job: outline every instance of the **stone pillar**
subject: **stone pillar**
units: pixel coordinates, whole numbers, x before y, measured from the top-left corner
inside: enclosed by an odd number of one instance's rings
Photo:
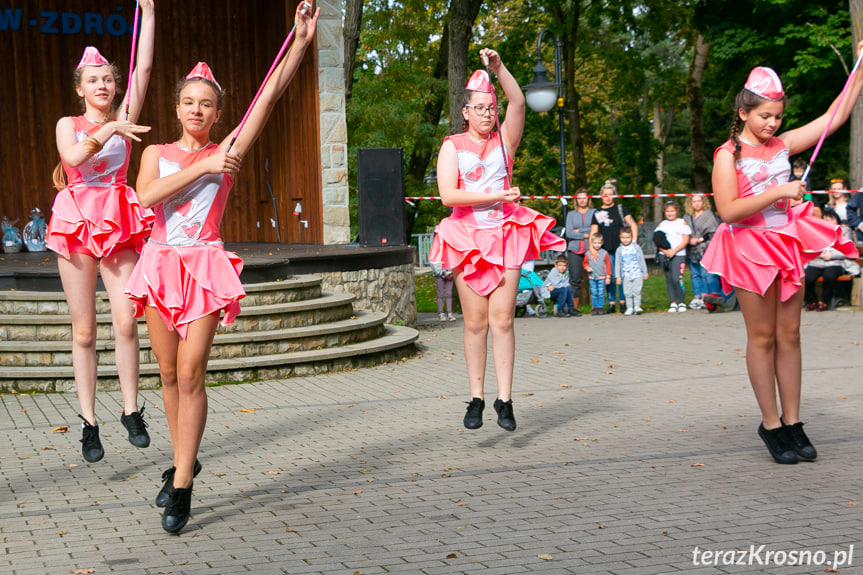
[[[342,244],[350,242],[349,190],[348,183],[348,152],[343,59],[343,28],[341,0],[321,0],[316,3],[321,9],[317,31],[317,42],[319,73],[320,140],[321,145],[323,244]]]

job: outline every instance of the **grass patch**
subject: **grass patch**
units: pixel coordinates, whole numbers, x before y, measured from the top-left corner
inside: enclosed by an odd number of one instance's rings
[[[430,273],[426,273],[421,275],[415,275],[416,299],[418,313],[437,313],[436,294],[436,284],[434,275]],[[460,304],[455,286],[453,286],[453,312],[461,312]]]
[[[670,303],[666,292],[664,275],[661,269],[653,264],[649,264],[649,279],[645,281],[642,293],[642,307],[645,312],[665,312],[668,308]],[[437,313],[435,277],[430,273],[415,276],[417,313]],[[688,266],[684,275],[685,297],[686,304],[692,299],[691,281]],[[589,295],[586,301],[583,297],[579,310],[583,313],[589,314],[591,309]],[[453,311],[461,311],[456,288],[453,288]]]

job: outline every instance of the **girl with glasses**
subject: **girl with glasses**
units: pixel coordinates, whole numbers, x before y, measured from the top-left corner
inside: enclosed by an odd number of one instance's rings
[[[487,59],[489,68],[498,78],[508,101],[506,117],[499,130],[495,132],[497,104],[488,72],[477,70],[470,76],[463,99],[464,132],[445,139],[438,156],[437,170],[439,191],[444,205],[453,207],[453,213],[440,223],[430,254],[430,260],[452,270],[464,317],[464,343],[470,394],[464,426],[469,429],[481,428],[484,405],[484,383],[488,332],[492,333],[492,348],[497,379],[497,398],[494,404],[499,426],[508,431],[516,430],[511,397],[515,342],[513,328],[516,296],[522,263],[538,258],[540,251],[550,249],[564,251],[566,242],[549,232],[555,220],[520,205],[520,190],[510,185],[512,161],[521,139],[525,117],[525,99],[517,83],[494,50],[482,49],[479,56]]]

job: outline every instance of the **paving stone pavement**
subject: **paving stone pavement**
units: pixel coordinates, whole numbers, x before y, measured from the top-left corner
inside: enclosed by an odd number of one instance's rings
[[[510,434],[497,427],[490,404],[496,394],[490,358],[486,386],[489,406],[482,429],[470,431],[461,426],[468,391],[461,342],[463,322],[421,325],[419,357],[344,373],[209,388],[209,419],[200,454],[203,470],[195,484],[192,519],[180,535],[167,535],[160,527],[160,510],[153,505],[162,470],[171,465],[171,447],[158,392],[144,392],[153,444],[145,450],[129,446],[118,419],[121,405],[118,392],[97,395],[106,455],[100,463],[88,464],[81,459],[75,394],[3,395],[0,405],[0,572],[14,574],[120,573],[167,574],[233,573],[442,574],[597,573],[623,575],[671,573],[863,573],[863,481],[857,459],[863,446],[860,385],[863,380],[863,312],[843,309],[831,313],[803,312],[804,422],[820,453],[817,462],[782,467],[772,461],[755,432],[760,418],[745,372],[743,319],[738,312],[568,318],[518,319],[514,399],[518,429]],[[53,428],[66,425],[69,433],[52,433]],[[803,552],[795,567],[791,553]]]

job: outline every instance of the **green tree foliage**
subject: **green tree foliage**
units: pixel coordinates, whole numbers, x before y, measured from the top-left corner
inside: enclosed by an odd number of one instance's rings
[[[477,52],[482,47],[493,47],[522,86],[531,81],[539,30],[550,29],[540,49],[542,61],[554,77],[554,35],[565,43],[563,67],[572,74],[572,92],[567,92],[566,110],[576,110],[584,163],[583,173],[575,174],[570,111],[565,116],[568,192],[574,194],[576,181],[586,182],[589,193],[596,193],[607,178],[617,179],[622,193],[647,193],[656,182],[656,160],[661,149],[664,158],[663,189],[669,193],[689,192],[692,185],[686,81],[696,38],[700,33],[711,44],[703,81],[705,129],[708,155],[728,137],[734,95],[741,89],[752,66],[766,65],[778,70],[789,96],[782,129],[797,127],[823,113],[841,89],[853,61],[848,5],[844,0],[827,0],[817,3],[801,0],[506,0],[483,4],[469,52],[468,69],[480,68]],[[414,149],[437,150],[446,132],[446,109],[438,126],[422,121],[423,108],[433,94],[446,94],[446,81],[432,78],[448,8],[448,2],[366,0],[352,96],[348,109],[349,142],[352,150],[363,147],[403,147],[406,159]],[[514,179],[525,195],[554,195],[560,193],[560,136],[556,109],[540,115],[528,109],[523,140],[517,152]],[[815,188],[823,188],[830,177],[847,174],[848,130],[846,126],[827,140],[813,169]],[[413,233],[425,232],[448,212],[438,201],[418,202]],[[436,185],[415,177],[406,182],[408,195],[437,195]],[[527,204],[557,218],[561,214],[559,201],[547,200]],[[629,199],[625,205],[636,214],[649,218],[643,203]],[[664,146],[654,136],[655,121],[662,121]],[[355,186],[355,153],[351,153],[351,183]],[[655,107],[662,117],[653,118]]]
[[[833,0],[815,3],[798,0],[711,0],[700,2],[695,12],[695,25],[711,39],[711,53],[705,79],[707,131],[714,136],[713,148],[727,139],[731,121],[734,96],[742,87],[751,68],[762,65],[774,68],[782,79],[787,98],[782,131],[797,127],[824,113],[841,90],[853,61],[850,23],[847,1]],[[813,168],[813,187],[824,190],[832,176],[847,174],[849,129],[846,125],[827,139]],[[804,154],[804,159],[809,160],[811,151]]]
[[[401,147],[408,157],[415,146],[435,148],[439,145],[444,129],[426,124],[422,118],[425,103],[436,92],[446,92],[446,81],[435,80],[432,73],[436,55],[439,49],[448,4],[442,1],[422,2],[414,0],[393,1],[385,0],[366,0],[363,13],[363,23],[354,75],[353,94],[347,108],[347,119],[351,152],[349,159],[352,232],[356,233],[356,150],[360,148]],[[436,195],[436,188],[428,189],[424,180],[407,180],[406,196]],[[439,213],[442,206],[426,202],[418,205],[422,208],[436,208]],[[418,223],[419,228],[428,224]]]

